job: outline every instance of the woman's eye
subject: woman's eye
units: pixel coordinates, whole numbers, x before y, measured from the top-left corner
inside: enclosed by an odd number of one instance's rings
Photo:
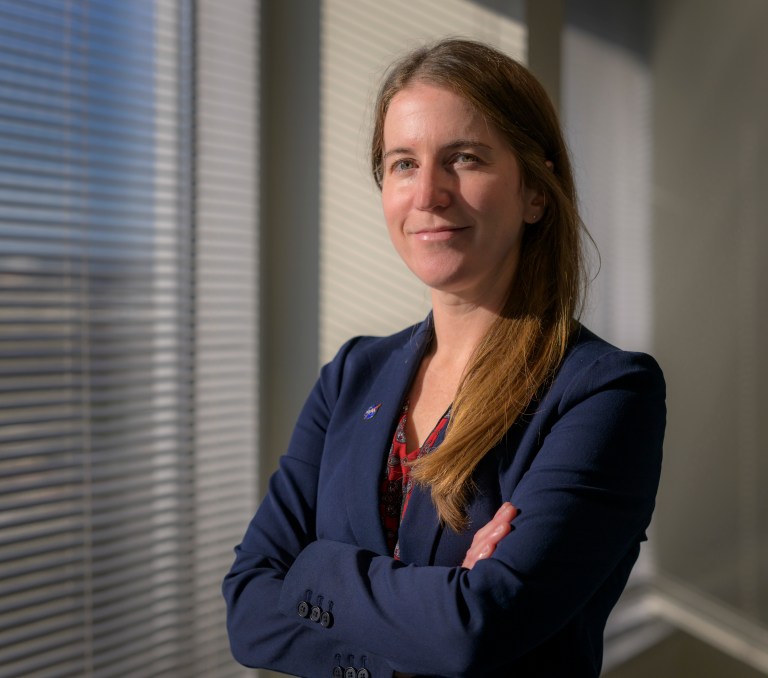
[[[413,160],[407,159],[400,159],[395,161],[392,165],[392,170],[395,172],[402,172],[407,171],[412,169],[416,166]]]
[[[457,153],[454,157],[454,162],[458,164],[469,164],[478,162],[478,157],[468,153]]]

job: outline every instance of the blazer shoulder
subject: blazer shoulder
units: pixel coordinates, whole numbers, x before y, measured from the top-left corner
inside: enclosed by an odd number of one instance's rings
[[[580,325],[574,334],[570,346],[554,380],[553,386],[558,385],[560,390],[570,390],[574,385],[599,384],[607,385],[611,382],[625,380],[636,385],[639,390],[665,393],[665,382],[663,373],[657,361],[647,353],[622,350],[596,335],[585,327]]]
[[[431,336],[431,315],[421,322],[388,336],[357,336],[350,339],[342,345],[333,359],[322,367],[320,374],[319,387],[328,394],[339,394],[345,385],[355,384],[359,387],[372,382],[375,377],[388,367],[392,367],[394,357],[397,364],[407,366],[420,357]]]
[[[408,349],[418,353],[431,336],[431,315],[423,321],[410,326],[391,335],[385,336],[358,336],[346,343],[352,343],[354,356],[363,355],[372,358],[389,355],[393,350]]]
[[[342,345],[333,359],[323,367],[323,371],[330,371],[340,370],[366,362],[373,365],[381,363],[389,357],[393,352],[402,350],[416,355],[420,355],[431,336],[431,316],[421,322],[388,336],[371,336],[363,335],[352,337]]]

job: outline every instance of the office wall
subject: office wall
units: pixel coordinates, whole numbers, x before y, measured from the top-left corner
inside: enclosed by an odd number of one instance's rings
[[[640,572],[650,594],[637,606],[647,618],[657,616],[730,655],[768,673],[768,502],[762,489],[768,479],[766,429],[768,364],[765,358],[768,244],[767,222],[768,82],[765,77],[768,52],[763,30],[768,23],[768,5],[761,1],[639,0],[615,4],[605,0],[573,0],[567,3],[562,66],[564,121],[574,156],[584,218],[603,257],[585,321],[621,347],[649,350],[660,360],[668,381],[669,423],[658,506]],[[655,638],[646,634],[636,649]]]
[[[768,393],[767,322],[768,282],[768,164],[768,82],[766,78],[768,5],[760,0],[741,0],[729,3],[679,0],[656,2],[655,39],[652,64],[655,90],[653,117],[654,136],[653,193],[654,324],[658,353],[669,381],[669,422],[664,473],[656,524],[660,573],[758,624],[768,624],[768,496],[764,488],[768,478]]]

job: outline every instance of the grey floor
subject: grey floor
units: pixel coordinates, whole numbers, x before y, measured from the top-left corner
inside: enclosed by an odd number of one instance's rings
[[[682,632],[675,632],[652,648],[640,654],[621,666],[604,673],[602,678],[763,678],[768,675],[726,655],[718,650]]]

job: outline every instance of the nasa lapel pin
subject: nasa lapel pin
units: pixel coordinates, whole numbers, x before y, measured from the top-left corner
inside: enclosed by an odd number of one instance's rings
[[[377,413],[382,404],[380,402],[379,404],[371,406],[366,410],[363,416],[363,420],[369,420],[373,418]]]

